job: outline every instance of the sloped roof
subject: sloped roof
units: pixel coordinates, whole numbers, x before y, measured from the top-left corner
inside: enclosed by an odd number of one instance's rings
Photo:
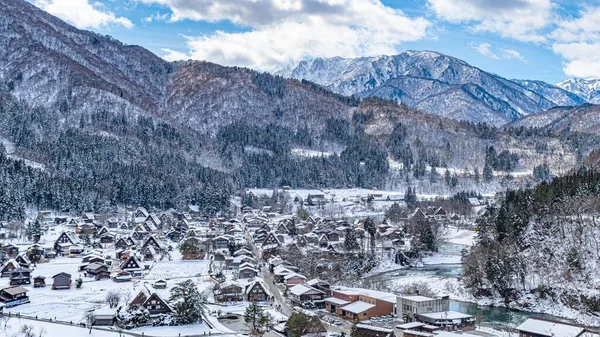
[[[517,330],[550,337],[574,337],[578,336],[586,330],[582,327],[577,326],[571,324],[554,321],[538,319],[534,318],[529,318],[518,327],[517,326]]]
[[[294,295],[298,296],[302,295],[306,293],[325,293],[322,291],[314,288],[304,284],[299,284],[292,287],[291,287],[289,291]]]
[[[361,301],[355,301],[343,307],[342,306],[342,310],[357,314],[361,313],[375,307],[375,306],[376,305]]]

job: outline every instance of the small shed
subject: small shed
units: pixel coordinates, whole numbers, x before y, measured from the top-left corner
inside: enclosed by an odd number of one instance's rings
[[[46,285],[45,281],[46,277],[44,276],[35,276],[33,279],[33,284],[34,288],[36,288],[45,287]]]
[[[158,289],[165,289],[167,285],[167,281],[163,279],[160,279],[153,283],[153,288]]]
[[[112,326],[114,323],[116,316],[116,310],[114,309],[96,309],[93,313],[93,318],[94,322],[93,325],[98,326]]]
[[[70,289],[71,283],[71,275],[67,273],[63,272],[62,272],[58,274],[57,274],[52,277],[53,279],[53,283],[52,288],[53,290],[66,289]]]

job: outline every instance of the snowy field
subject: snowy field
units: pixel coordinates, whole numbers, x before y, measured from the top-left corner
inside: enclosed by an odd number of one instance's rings
[[[36,336],[42,331],[46,331],[44,337],[57,337],[61,336],[68,337],[118,337],[120,333],[111,331],[93,330],[90,334],[88,329],[82,327],[65,325],[14,318],[15,317],[9,319],[5,329],[4,324],[0,327],[0,336],[7,337],[19,336],[18,334],[23,325],[31,325]]]
[[[206,277],[210,279],[208,276],[209,262],[208,260],[193,261],[182,261],[174,260],[172,261],[160,261],[156,262],[152,269],[144,278],[144,280],[153,280],[164,279],[168,280],[173,279],[182,279],[196,277]]]

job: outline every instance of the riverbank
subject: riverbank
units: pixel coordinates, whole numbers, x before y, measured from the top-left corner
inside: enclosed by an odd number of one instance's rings
[[[464,312],[483,319],[481,325],[497,329],[505,330],[514,328],[530,317],[537,317],[574,322],[588,326],[600,326],[600,318],[574,310],[563,305],[549,300],[536,300],[532,297],[529,301],[510,303],[507,309],[502,299],[476,298],[460,284],[459,278],[462,268],[462,264],[453,264],[447,265],[441,264],[439,265],[426,265],[421,267],[399,268],[378,273],[373,273],[368,277],[372,283],[384,283],[389,290],[399,292],[406,286],[416,283],[425,283],[435,295],[448,295],[453,302],[451,310]]]

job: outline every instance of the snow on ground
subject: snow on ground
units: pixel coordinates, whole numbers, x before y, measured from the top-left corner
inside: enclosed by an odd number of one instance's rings
[[[120,333],[116,332],[98,330],[94,329],[90,334],[88,329],[82,327],[57,324],[17,318],[13,317],[8,320],[6,329],[3,324],[0,328],[0,336],[11,337],[17,335],[23,325],[30,325],[34,327],[34,331],[37,336],[42,329],[46,331],[45,337],[54,337],[58,336],[73,337],[118,337]]]
[[[332,152],[322,151],[318,151],[314,150],[297,148],[293,148],[291,151],[292,155],[300,157],[305,157],[309,158],[318,157],[329,157],[333,155],[333,153]]]
[[[173,337],[178,336],[207,334],[207,336],[209,332],[215,332],[208,325],[204,323],[198,324],[193,324],[182,326],[147,326],[128,330],[128,332],[139,333],[139,334],[144,333],[145,336],[150,336]]]
[[[19,157],[15,155],[14,154],[15,146],[14,148],[14,143],[4,138],[0,137],[0,141],[4,146],[6,151],[7,157],[16,160],[23,160],[25,164],[25,165],[29,166],[33,168],[42,169],[42,171],[45,167],[43,164],[39,163]]]
[[[208,260],[191,261],[183,261],[175,258],[171,261],[165,260],[156,262],[152,269],[144,278],[146,280],[150,280],[167,279],[165,280],[175,279],[197,277],[205,277],[209,280],[208,274],[209,264],[210,264]]]
[[[447,234],[445,240],[448,243],[470,247],[474,245],[477,234],[477,232],[470,230],[462,229],[458,229],[455,227],[449,226]]]
[[[407,272],[405,276],[387,281],[389,284],[390,289],[400,289],[405,286],[415,283],[426,283],[431,289],[436,296],[448,295],[455,300],[467,302],[475,302],[475,300],[460,284],[458,278],[454,277],[448,277],[435,275],[435,273],[413,272]]]

